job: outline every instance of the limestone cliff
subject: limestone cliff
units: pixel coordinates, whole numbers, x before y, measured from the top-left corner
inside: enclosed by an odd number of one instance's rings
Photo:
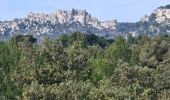
[[[159,34],[166,34],[170,35],[170,5],[166,5],[168,6],[163,6],[156,9],[149,15],[145,15],[145,16],[141,18],[141,20],[135,23],[121,23],[117,22],[117,20],[108,20],[103,22],[94,17],[85,10],[81,10],[73,9],[69,11],[61,10],[59,10],[50,14],[38,13],[34,13],[32,12],[28,14],[25,18],[17,19],[12,20],[14,21],[6,21],[0,22],[0,35],[2,39],[7,39],[12,36],[20,34],[25,35],[32,35],[36,38],[40,40],[45,36],[47,36],[51,38],[55,38],[62,34],[68,34],[79,31],[80,32],[90,34],[92,33],[101,36],[109,38],[112,38],[120,34],[124,36],[128,33],[132,33],[133,36],[137,36],[141,34],[146,34],[150,36],[153,36]]]
[[[71,11],[59,10],[53,13],[49,14],[40,13],[36,13],[30,12],[25,18],[21,19],[16,19],[12,21],[10,21],[0,22],[0,32],[4,37],[8,37],[17,34],[30,34],[36,36],[34,37],[39,37],[43,35],[47,35],[53,37],[55,37],[61,34],[68,33],[70,33],[78,31],[85,33],[93,33],[102,36],[109,36],[115,32],[117,26],[117,22],[116,20],[112,20],[104,22],[99,21],[98,19],[92,16],[85,10],[80,10],[72,9]]]

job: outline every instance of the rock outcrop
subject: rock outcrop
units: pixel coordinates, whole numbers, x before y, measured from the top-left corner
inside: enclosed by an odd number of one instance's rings
[[[170,5],[166,5],[168,6],[160,7],[158,8],[151,13],[151,15],[145,15],[145,16],[141,18],[141,20],[135,23],[119,23],[115,20],[108,20],[104,22],[100,21],[96,18],[92,16],[85,10],[80,10],[72,9],[71,11],[59,10],[55,12],[50,14],[38,13],[29,13],[25,18],[19,19],[15,19],[12,21],[8,21],[0,22],[0,34],[1,38],[6,39],[14,35],[20,34],[25,35],[33,35],[33,36],[41,41],[44,36],[47,36],[51,38],[55,38],[62,34],[67,34],[79,31],[79,32],[92,34],[91,33],[101,36],[109,38],[112,38],[120,34],[124,36],[128,33],[132,33],[134,35],[132,36],[137,36],[141,34],[148,34],[149,36],[153,36],[159,34],[170,34]]]
[[[156,22],[160,23],[165,21],[166,20],[170,19],[170,9],[164,9],[160,8],[162,9],[157,9],[153,12]]]
[[[136,36],[140,34],[146,34],[150,36],[158,35],[159,34],[163,34],[170,35],[170,5],[166,5],[168,6],[163,6],[156,9],[148,16],[149,15],[144,15],[146,16],[142,17],[140,21],[135,23],[118,23],[118,32],[126,34],[124,33],[133,33],[135,37]]]
[[[113,35],[113,34],[117,28],[117,22],[118,21],[114,20],[103,22],[99,21],[98,19],[92,16],[84,10],[79,10],[73,9],[70,11],[59,10],[55,12],[50,14],[38,13],[29,13],[25,18],[21,19],[16,19],[12,21],[10,21],[0,22],[0,32],[2,35],[2,36],[7,38],[10,36],[17,34],[26,34],[26,35],[30,34],[37,38],[42,37],[40,36],[46,35],[50,37],[55,37],[61,34],[71,33],[74,32],[79,31],[85,33],[92,33],[96,34],[100,36],[108,36]]]
[[[37,13],[29,13],[27,17],[25,18],[27,19],[31,22],[45,23],[50,22],[53,24],[67,24],[78,23],[76,22],[80,23],[80,24],[85,26],[86,25],[92,25],[90,26],[95,27],[99,29],[107,28],[116,29],[116,20],[109,21],[103,22],[99,21],[97,18],[93,17],[89,14],[85,11],[87,10],[79,10],[73,9],[70,11],[59,10],[54,13],[47,15],[49,14]]]

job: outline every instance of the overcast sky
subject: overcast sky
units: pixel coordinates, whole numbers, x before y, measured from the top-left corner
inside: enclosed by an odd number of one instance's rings
[[[170,4],[170,0],[0,0],[0,20],[11,20],[15,18],[20,18],[24,17],[30,12],[38,12],[51,13],[57,10],[70,10],[73,8],[83,10],[85,9],[86,10],[91,14],[99,19],[103,21],[109,19],[116,19],[120,22],[134,22],[139,20],[142,16],[150,14],[153,10],[160,6],[164,6],[165,5]]]

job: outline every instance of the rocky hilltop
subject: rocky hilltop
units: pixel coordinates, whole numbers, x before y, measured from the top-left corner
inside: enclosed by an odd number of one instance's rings
[[[55,38],[60,35],[63,34],[67,34],[79,31],[79,32],[92,34],[90,33],[96,34],[96,35],[105,37],[110,38],[117,36],[117,34],[122,34],[120,35],[126,36],[127,33],[132,33],[133,36],[136,36],[140,34],[147,34],[151,36],[159,34],[170,34],[170,5],[166,5],[168,6],[163,6],[156,9],[148,16],[146,14],[145,16],[141,18],[141,20],[135,23],[120,23],[115,20],[110,20],[103,22],[92,16],[85,10],[80,10],[72,9],[71,11],[59,10],[55,12],[50,14],[38,13],[34,13],[32,12],[28,14],[25,18],[19,19],[15,19],[12,21],[6,21],[0,22],[0,30],[1,38],[6,39],[14,35],[22,34],[23,35],[32,35],[36,38],[40,40],[45,36],[52,37],[50,38]]]
[[[112,20],[104,22],[101,22],[97,19],[86,12],[86,10],[78,10],[72,9],[72,11],[67,11],[59,10],[54,13],[47,15],[49,14],[37,13],[29,13],[26,19],[31,22],[37,22],[41,24],[47,23],[50,22],[52,24],[67,24],[78,23],[85,26],[86,25],[91,25],[93,27],[97,27],[95,28],[102,29],[106,28],[115,29],[116,27],[116,20]]]
[[[167,6],[163,6],[156,9],[148,16],[149,15],[146,15],[140,19],[141,20],[135,23],[118,23],[118,32],[123,33],[131,33],[135,36],[141,34],[149,34],[147,35],[152,36],[160,34],[166,34],[170,35],[170,5],[165,5]]]
[[[79,31],[85,33],[93,33],[100,36],[108,36],[113,35],[114,31],[115,32],[117,25],[117,21],[115,20],[110,20],[103,22],[100,21],[96,18],[92,16],[84,10],[79,10],[73,9],[70,11],[59,10],[55,12],[50,14],[38,13],[29,13],[25,18],[21,19],[15,19],[12,21],[10,21],[0,22],[0,33],[2,34],[3,38],[7,38],[13,35],[20,34],[28,35],[28,34],[32,35],[37,38],[41,38],[43,36],[55,37],[61,34],[71,33]]]

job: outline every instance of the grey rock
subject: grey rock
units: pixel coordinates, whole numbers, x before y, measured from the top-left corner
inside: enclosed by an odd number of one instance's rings
[[[70,11],[59,10],[53,13],[49,14],[39,13],[35,13],[31,12],[24,18],[20,19],[16,19],[12,21],[8,21],[2,22],[0,24],[0,33],[4,36],[8,37],[19,34],[27,35],[29,34],[34,36],[37,38],[41,37],[42,36],[56,37],[62,34],[70,33],[80,31],[78,32],[88,33],[92,33],[96,34],[100,36],[104,36],[108,34],[110,34],[108,36],[114,32],[116,30],[117,22],[116,20],[109,21],[103,22],[99,21],[97,18],[93,17],[88,13],[87,14],[86,10],[79,10],[73,9]]]
[[[0,22],[0,35],[2,39],[7,39],[14,35],[22,34],[23,35],[32,35],[36,38],[40,40],[45,36],[47,36],[51,38],[56,38],[62,34],[69,34],[75,32],[80,32],[90,34],[96,34],[96,35],[108,38],[113,38],[120,34],[120,35],[124,36],[128,33],[132,33],[133,36],[137,36],[141,34],[146,34],[150,36],[152,36],[160,34],[170,34],[170,6],[166,6],[164,7],[160,7],[153,11],[150,16],[146,15],[140,19],[142,20],[135,23],[120,23],[116,21],[118,20],[108,20],[104,22],[101,21],[89,14],[86,10],[82,10],[72,9],[71,11],[59,10],[50,14],[39,13],[35,13],[31,12],[24,18],[19,19],[15,19],[12,21],[6,21]]]

